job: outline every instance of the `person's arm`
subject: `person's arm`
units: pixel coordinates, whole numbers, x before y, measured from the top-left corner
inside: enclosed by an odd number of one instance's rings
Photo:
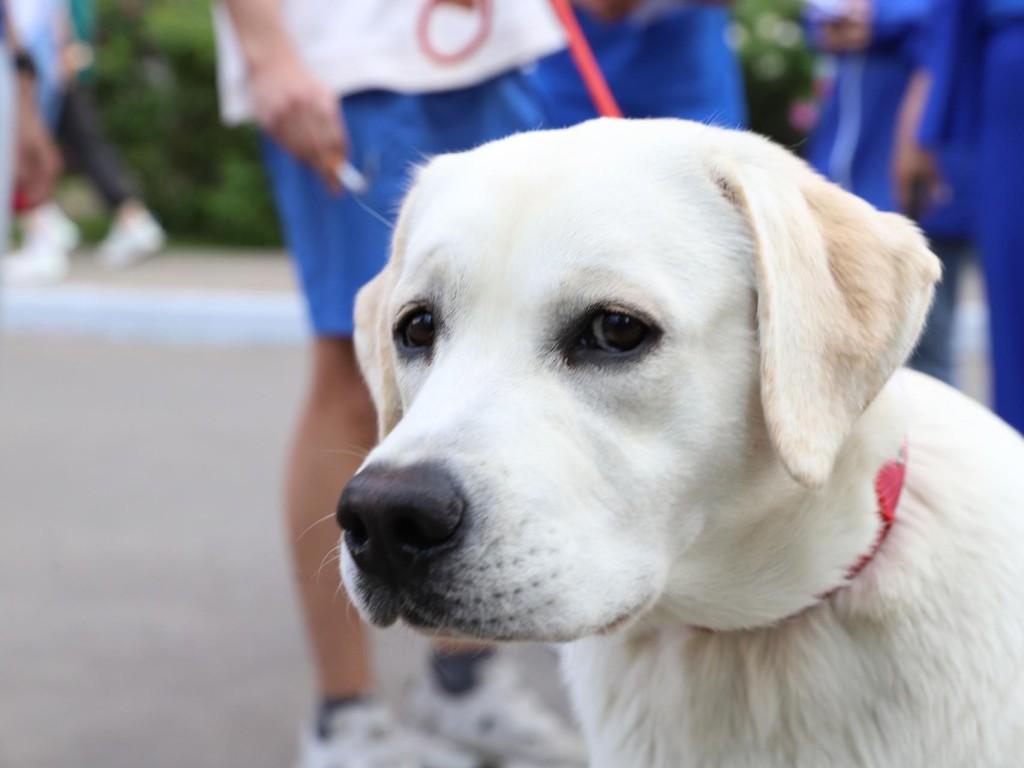
[[[347,150],[346,135],[337,98],[308,69],[302,61],[288,32],[277,0],[224,0],[238,38],[247,69],[256,119],[259,125],[280,144],[302,161],[319,171],[331,189],[340,189],[335,172],[345,158]]]
[[[0,10],[6,23],[4,25],[4,40],[9,50],[16,50],[18,45],[16,33],[13,27],[12,19],[7,0],[0,0]]]
[[[918,69],[911,78],[901,104],[896,127],[892,166],[892,176],[897,201],[902,211],[915,218],[941,197],[944,184],[935,154],[922,145],[918,138],[922,119],[928,100],[931,87],[931,76],[926,69]]]
[[[24,204],[31,208],[46,200],[52,193],[53,187],[61,167],[60,155],[38,110],[36,99],[35,76],[33,71],[19,66],[17,73],[15,139],[15,190]],[[20,50],[7,0],[0,0],[4,12],[6,41],[10,51],[15,52]],[[3,62],[3,66],[9,66],[10,62]]]

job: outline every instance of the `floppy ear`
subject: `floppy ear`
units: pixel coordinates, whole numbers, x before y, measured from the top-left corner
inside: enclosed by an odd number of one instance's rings
[[[415,186],[407,196],[393,236],[389,260],[383,270],[360,290],[357,296],[354,310],[355,322],[354,344],[359,365],[377,410],[378,440],[383,440],[394,428],[402,417],[402,406],[395,374],[395,357],[389,308],[389,301],[406,247],[409,213],[415,194]]]
[[[807,165],[779,147],[757,136],[718,131],[717,145],[708,154],[712,176],[722,193],[745,216],[754,240],[762,404],[772,443],[789,473],[804,486],[818,487],[827,480],[839,451],[852,426],[911,351],[920,333],[941,268],[916,226],[902,216],[879,212],[867,203],[818,176]]]
[[[394,427],[400,419],[401,407],[394,372],[394,362],[386,311],[387,297],[390,292],[390,264],[359,291],[356,301],[354,342],[358,361],[376,408],[379,440],[383,439]]]

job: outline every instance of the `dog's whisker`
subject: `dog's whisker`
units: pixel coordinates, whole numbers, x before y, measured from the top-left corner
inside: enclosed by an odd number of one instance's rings
[[[318,579],[324,568],[336,562],[340,562],[341,558],[340,554],[328,553],[321,562],[321,563],[315,575]]]
[[[364,448],[356,447],[343,447],[339,448],[324,449],[324,454],[341,455],[348,456],[362,460],[365,460],[371,451]]]
[[[317,520],[311,524],[297,536],[293,543],[298,543],[307,533],[315,527],[336,517],[336,512],[332,512]]]
[[[379,222],[386,226],[389,230],[393,231],[395,227],[393,223],[369,205],[358,195],[351,195],[352,199],[365,211]]]
[[[339,583],[339,584],[332,596],[332,603],[336,603],[340,594],[344,592],[344,587],[343,583]]]
[[[340,547],[336,547],[326,554],[315,574],[314,578],[318,584],[319,583],[320,575],[324,568],[336,562],[340,562],[341,558],[341,552]]]

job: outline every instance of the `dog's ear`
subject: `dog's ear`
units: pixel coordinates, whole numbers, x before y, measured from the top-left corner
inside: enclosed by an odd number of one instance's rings
[[[394,371],[394,353],[391,345],[387,312],[387,298],[390,292],[392,271],[390,264],[359,291],[356,301],[354,342],[359,365],[372,397],[377,413],[378,439],[382,439],[393,429],[400,419],[401,407]]]
[[[356,298],[354,343],[357,357],[363,376],[366,381],[377,411],[378,439],[383,440],[395,427],[402,416],[402,405],[395,375],[395,355],[389,311],[390,299],[405,250],[411,209],[416,192],[415,185],[406,198],[393,235],[389,260],[383,270],[360,290]]]
[[[762,404],[772,443],[789,473],[804,486],[820,487],[830,475],[836,457],[853,424],[911,352],[921,330],[941,268],[916,226],[900,215],[883,213],[814,173],[808,166],[781,148],[755,135],[716,131],[715,146],[705,155],[713,179],[727,200],[745,216],[754,242]]]

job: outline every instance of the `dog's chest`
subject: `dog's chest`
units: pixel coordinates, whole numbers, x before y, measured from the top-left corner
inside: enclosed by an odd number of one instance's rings
[[[727,636],[688,630],[611,639],[591,639],[572,645],[563,656],[573,700],[592,751],[592,768],[846,768],[881,765],[928,766],[1004,765],[997,757],[986,763],[983,753],[1003,751],[975,729],[963,726],[977,716],[955,696],[940,695],[946,687],[931,677],[917,675],[917,665],[895,663],[890,649],[868,637],[833,637],[834,624],[809,622],[806,626],[761,633],[739,633]]]

